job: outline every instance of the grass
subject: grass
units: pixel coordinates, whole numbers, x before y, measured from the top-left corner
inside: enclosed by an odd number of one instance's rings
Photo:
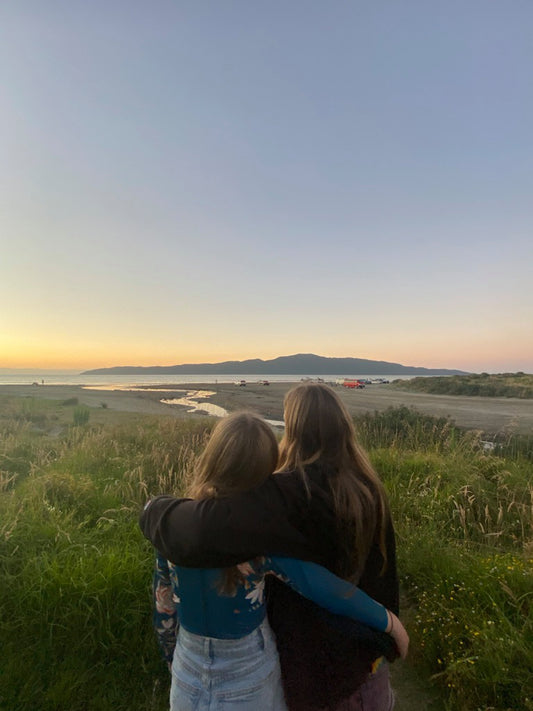
[[[445,420],[421,416],[403,407],[359,419],[358,428],[388,489],[398,536],[399,567],[410,626],[412,645],[409,663],[425,673],[441,691],[450,709],[533,709],[533,489],[530,460],[518,449],[487,455],[481,446],[483,434],[461,431]]]
[[[411,391],[438,394],[475,396],[496,397],[533,398],[533,374],[517,373],[490,374],[486,373],[450,376],[428,377],[419,377],[403,381],[395,380],[392,385],[397,388]]]
[[[77,404],[13,398],[0,402],[0,620],[0,710],[5,711],[53,711],[162,710],[168,707],[168,672],[160,660],[152,631],[150,587],[153,551],[137,527],[137,515],[145,500],[155,493],[182,490],[192,461],[205,443],[212,420],[124,416],[104,408],[91,408],[89,421],[74,426],[73,412]],[[479,710],[533,709],[533,630],[531,609],[533,600],[533,496],[530,461],[508,435],[508,449],[483,452],[481,433],[463,432],[447,420],[430,418],[402,408],[359,418],[355,424],[389,492],[396,526],[404,608],[412,642],[410,658],[396,676],[423,679],[427,687],[422,698],[419,682],[400,692],[414,697],[411,708]]]

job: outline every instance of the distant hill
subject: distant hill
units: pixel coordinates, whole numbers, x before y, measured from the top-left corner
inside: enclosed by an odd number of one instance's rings
[[[104,374],[161,375],[171,374],[192,375],[212,374],[229,375],[305,375],[309,376],[330,375],[455,375],[466,374],[465,371],[444,369],[431,369],[420,367],[406,366],[396,363],[355,358],[332,358],[309,354],[298,354],[289,356],[282,356],[271,360],[253,359],[241,361],[228,361],[216,363],[187,364],[168,366],[120,366],[83,371],[82,375]]]

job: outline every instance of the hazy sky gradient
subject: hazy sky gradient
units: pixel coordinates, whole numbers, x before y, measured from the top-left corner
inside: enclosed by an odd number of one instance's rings
[[[155,365],[275,356],[300,352],[379,359],[415,365],[494,371],[533,370],[533,3],[529,0],[334,2],[259,2],[19,0],[0,5],[0,241],[0,367],[95,367],[109,365]]]

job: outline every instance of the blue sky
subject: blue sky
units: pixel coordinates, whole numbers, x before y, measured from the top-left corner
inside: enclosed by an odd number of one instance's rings
[[[2,258],[0,264],[0,367],[92,367],[123,364],[167,364],[278,356],[299,352],[389,360],[405,364],[493,371],[533,370],[533,178],[532,5],[530,1],[402,2],[178,2],[17,0],[0,6],[0,233]]]

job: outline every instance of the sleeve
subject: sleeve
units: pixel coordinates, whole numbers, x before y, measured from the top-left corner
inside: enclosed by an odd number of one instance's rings
[[[266,572],[271,572],[285,582],[297,592],[318,605],[335,614],[345,616],[381,631],[385,631],[388,625],[387,609],[353,584],[338,577],[323,567],[314,563],[282,557],[271,557],[266,559]]]
[[[153,616],[153,621],[158,643],[162,656],[168,663],[172,663],[173,656],[179,625],[178,613],[168,563],[162,556],[157,555],[153,580],[153,599],[154,603]]]
[[[189,567],[228,567],[267,553],[277,554],[306,559],[314,559],[314,554],[304,536],[291,522],[291,508],[295,502],[284,495],[271,477],[267,482],[249,491],[230,497],[206,499],[198,501],[162,495],[149,502],[141,514],[139,523],[143,533],[163,556],[174,563]]]

